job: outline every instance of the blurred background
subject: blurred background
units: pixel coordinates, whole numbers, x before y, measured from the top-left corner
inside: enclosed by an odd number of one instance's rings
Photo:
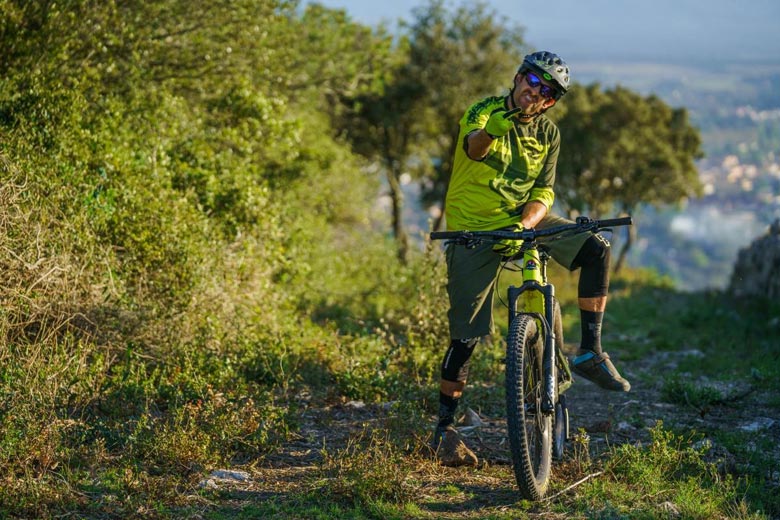
[[[544,3],[527,1],[493,0],[485,3],[502,18],[501,23],[517,27],[529,49],[548,49],[561,55],[571,67],[574,81],[584,84],[598,83],[605,88],[620,85],[645,95],[656,95],[673,107],[685,107],[692,123],[700,132],[704,155],[695,162],[703,188],[702,196],[659,207],[642,206],[634,213],[639,225],[638,241],[627,257],[631,265],[655,268],[674,279],[678,288],[690,290],[726,286],[738,250],[763,233],[780,214],[780,42],[774,29],[780,17],[780,3],[760,0],[744,4],[726,0],[638,1],[618,2],[606,0],[583,2],[572,0]],[[392,33],[414,18],[424,1],[402,0],[391,2],[365,2],[358,0],[325,0],[317,3],[344,11],[358,23],[385,27]],[[425,230],[429,217],[424,207],[417,204],[419,186],[409,181],[404,188],[409,194],[405,217],[413,230]],[[452,10],[462,4],[448,0],[442,4]]]

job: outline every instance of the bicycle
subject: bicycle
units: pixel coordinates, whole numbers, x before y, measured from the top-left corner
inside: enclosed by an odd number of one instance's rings
[[[552,459],[560,460],[564,454],[565,443],[569,436],[569,419],[564,392],[574,383],[569,364],[563,352],[563,327],[560,306],[556,299],[554,285],[547,280],[547,264],[550,257],[545,245],[538,240],[549,236],[551,241],[580,233],[603,230],[615,226],[632,225],[631,217],[597,220],[579,216],[575,222],[539,230],[452,231],[432,232],[429,238],[472,248],[482,243],[495,243],[506,239],[523,241],[520,253],[504,261],[504,267],[510,263],[519,263],[523,281],[520,286],[509,286],[507,293],[508,321],[509,325],[506,340],[506,371],[505,380],[508,436],[514,473],[521,494],[530,501],[543,499],[549,486]]]

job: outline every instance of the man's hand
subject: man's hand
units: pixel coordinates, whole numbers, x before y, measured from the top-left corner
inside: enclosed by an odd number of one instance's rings
[[[504,239],[493,245],[493,250],[505,257],[510,257],[519,253],[523,244],[523,240]],[[524,230],[523,226],[518,223],[512,229],[508,229],[509,231],[520,232]]]
[[[519,107],[508,111],[498,111],[493,113],[488,120],[484,129],[488,135],[494,139],[507,135],[514,125],[513,116],[522,110]]]

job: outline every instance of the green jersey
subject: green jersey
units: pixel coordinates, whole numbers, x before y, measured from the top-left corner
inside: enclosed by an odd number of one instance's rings
[[[530,201],[538,201],[550,208],[554,200],[553,188],[561,135],[555,124],[542,114],[526,124],[516,123],[508,134],[493,141],[485,158],[481,160],[472,160],[465,154],[466,136],[471,132],[483,128],[491,114],[498,110],[507,110],[504,97],[488,97],[470,107],[461,120],[458,140],[461,145],[456,148],[452,174],[447,194],[445,214],[448,230],[494,230],[515,224],[521,220],[522,206]]]

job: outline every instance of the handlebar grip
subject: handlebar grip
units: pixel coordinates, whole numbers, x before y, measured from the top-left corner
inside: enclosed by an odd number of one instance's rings
[[[625,226],[632,225],[632,217],[628,216],[629,217],[623,217],[611,219],[599,220],[597,225],[600,227]]]
[[[462,237],[463,233],[462,231],[441,231],[437,232],[431,232],[430,235],[431,240],[454,239]]]

